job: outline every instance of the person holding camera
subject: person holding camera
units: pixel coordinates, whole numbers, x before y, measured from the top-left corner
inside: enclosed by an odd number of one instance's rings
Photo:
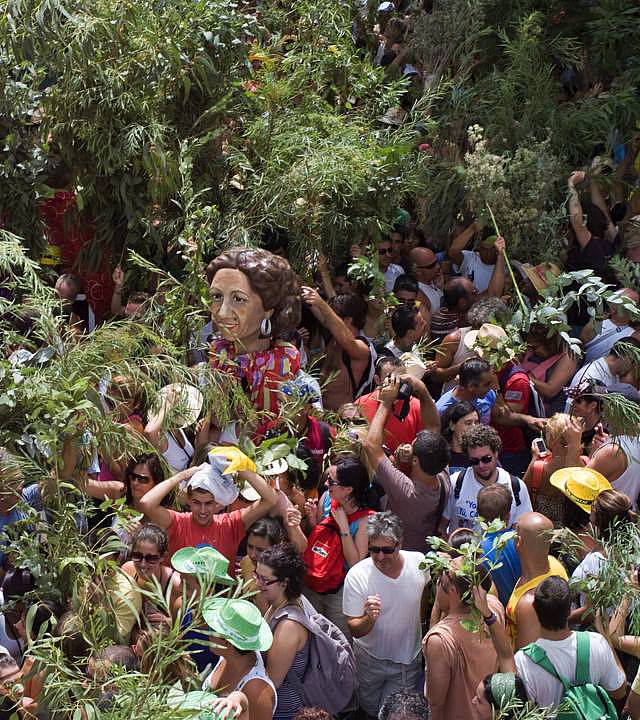
[[[428,550],[427,536],[436,535],[450,492],[449,476],[445,471],[450,459],[450,452],[447,442],[441,434],[425,430],[419,432],[411,444],[411,452],[407,462],[411,475],[407,475],[394,465],[384,452],[383,439],[386,424],[402,389],[406,392],[408,385],[412,393],[420,397],[427,393],[423,383],[407,375],[397,376],[390,375],[379,389],[379,406],[372,420],[363,445],[368,461],[375,472],[377,481],[385,491],[388,499],[388,508],[399,517],[404,526],[404,548],[424,552]]]
[[[440,420],[436,406],[424,383],[415,380],[415,391],[412,378],[405,382],[405,396],[400,392],[384,426],[383,444],[393,454],[400,445],[411,444],[420,431],[426,429],[438,432],[440,428]],[[362,413],[370,425],[380,404],[380,388],[388,377],[403,375],[404,367],[399,359],[388,356],[381,356],[376,363],[376,372],[374,376],[375,390],[357,399],[355,404],[361,408]]]

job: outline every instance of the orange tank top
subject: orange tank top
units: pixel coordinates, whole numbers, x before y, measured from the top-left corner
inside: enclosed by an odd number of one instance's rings
[[[559,576],[568,581],[568,576],[564,566],[555,558],[549,555],[548,559],[549,565],[549,571],[536,577],[529,581],[521,585],[516,585],[510,597],[506,607],[507,621],[507,629],[513,647],[515,648],[515,643],[517,635],[516,614],[516,608],[521,598],[529,591],[534,589],[546,578],[552,576]]]

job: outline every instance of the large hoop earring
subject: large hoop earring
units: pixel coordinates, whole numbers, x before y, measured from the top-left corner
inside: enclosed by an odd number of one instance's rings
[[[265,317],[262,321],[260,327],[260,333],[262,337],[267,338],[271,338],[272,329],[271,322],[269,317]]]

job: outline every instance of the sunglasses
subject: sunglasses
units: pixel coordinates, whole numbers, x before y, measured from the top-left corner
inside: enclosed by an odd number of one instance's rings
[[[494,460],[493,455],[485,455],[478,458],[469,458],[469,462],[471,466],[476,466],[480,464],[488,464]]]
[[[336,481],[338,480],[327,479],[326,484],[329,487],[336,487],[340,486],[340,482]]]
[[[370,555],[377,554],[381,553],[385,555],[391,555],[397,550],[398,544],[396,543],[393,547],[383,546],[385,547],[377,546],[369,546],[368,550],[369,550]]]
[[[160,555],[156,554],[148,554],[146,555],[135,551],[131,553],[131,557],[134,562],[140,562],[144,561],[148,564],[156,564],[160,559]]]
[[[394,253],[393,248],[378,248],[378,254],[381,255],[389,254],[390,255]]]
[[[142,484],[147,484],[152,482],[152,478],[148,476],[138,474],[134,472],[130,472],[130,480],[138,482]]]
[[[426,265],[415,265],[416,270],[417,269],[431,269],[435,268],[438,264],[438,260],[436,260],[430,264]]]
[[[259,585],[268,587],[280,581],[277,579],[268,579],[260,575],[254,571],[252,574],[254,581]]]

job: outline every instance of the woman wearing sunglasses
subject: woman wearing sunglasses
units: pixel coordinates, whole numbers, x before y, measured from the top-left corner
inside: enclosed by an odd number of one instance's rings
[[[279,544],[265,549],[258,560],[256,570],[253,576],[261,599],[269,605],[264,617],[273,631],[273,643],[266,656],[266,666],[268,674],[277,689],[277,706],[273,716],[275,720],[290,720],[305,703],[302,697],[293,686],[287,676],[291,670],[301,683],[309,662],[309,633],[304,626],[287,615],[287,609],[293,609],[293,613],[303,611],[303,604],[301,598],[306,572],[305,562],[292,544]]]
[[[308,545],[303,557],[307,567],[305,596],[319,612],[330,620],[349,638],[350,634],[342,609],[342,588],[348,570],[368,554],[368,545],[365,520],[377,505],[377,499],[372,491],[368,472],[364,464],[356,456],[340,456],[328,469],[326,475],[327,492],[322,495],[319,504],[308,500],[305,506],[308,521],[312,528],[308,538]]]
[[[165,474],[158,457],[154,454],[147,454],[131,460],[125,470],[124,479],[127,507],[136,512],[142,514],[139,505],[141,499],[150,489],[165,479]],[[114,530],[125,546],[131,547],[132,537],[144,521],[144,516],[136,520],[132,520],[125,525],[116,518],[113,524]],[[166,498],[163,504],[169,501]]]
[[[165,530],[153,524],[147,524],[140,527],[132,537],[131,548],[131,560],[122,565],[122,570],[133,579],[139,588],[149,591],[154,591],[156,587],[154,578],[158,583],[165,598],[167,590],[171,587],[170,602],[170,609],[174,608],[177,601],[181,596],[182,587],[180,574],[165,564],[168,545],[168,536]],[[147,596],[143,596],[142,603],[141,617],[147,622],[140,622],[143,627],[148,623],[152,625],[158,625],[168,621],[165,608],[161,607]]]

